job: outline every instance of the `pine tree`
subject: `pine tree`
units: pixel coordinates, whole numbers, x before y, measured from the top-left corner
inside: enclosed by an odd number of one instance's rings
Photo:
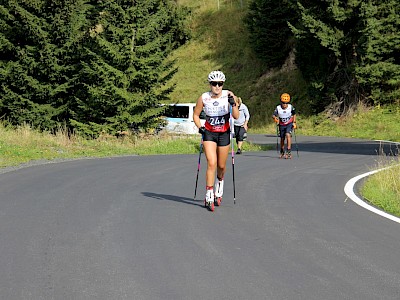
[[[44,65],[48,61],[52,61],[52,55],[50,54],[48,42],[49,38],[46,28],[47,24],[46,21],[40,18],[40,12],[43,7],[43,2],[39,1],[33,1],[29,3],[18,3],[18,1],[9,1],[0,7],[0,23],[2,30],[0,33],[0,52],[2,58],[0,62],[0,82],[2,83],[0,89],[0,112],[2,116],[12,124],[20,124],[27,122],[35,126],[42,127],[52,127],[52,116],[56,114],[55,110],[48,102],[48,96],[52,89],[51,83],[45,80],[46,74],[43,73]]]
[[[159,117],[165,109],[159,103],[167,98],[173,87],[166,84],[176,71],[170,63],[166,63],[166,58],[171,51],[185,41],[187,35],[182,26],[185,16],[172,1],[147,0],[127,1],[121,1],[105,1],[98,5],[98,15],[95,25],[90,34],[91,38],[86,42],[87,55],[79,75],[80,83],[77,88],[71,123],[75,127],[80,131],[90,135],[96,135],[103,131],[114,132],[118,130],[124,130],[131,125],[147,128],[155,127],[160,122]]]
[[[316,91],[319,99],[316,104],[323,108],[332,101],[340,101],[343,109],[361,100],[385,101],[384,99],[395,99],[399,94],[399,64],[395,57],[398,57],[399,49],[399,40],[397,36],[399,29],[398,15],[399,11],[399,2],[394,0],[377,1],[379,0],[328,0],[323,2],[310,0],[298,2],[300,20],[297,25],[291,25],[292,31],[298,39],[298,52],[297,62]],[[326,65],[321,69],[321,61]],[[310,45],[315,47],[311,52]]]
[[[0,20],[3,30],[0,34],[2,59],[0,63],[0,79],[2,83],[0,91],[0,111],[11,124],[21,124],[26,122],[40,129],[54,129],[63,124],[67,123],[70,90],[74,85],[74,78],[79,62],[79,43],[87,26],[85,16],[87,8],[83,0],[53,0],[49,1],[38,0],[25,2],[15,1],[8,1],[5,5],[0,7]]]
[[[343,1],[331,0],[327,0],[322,3],[318,1],[307,1],[298,2],[300,20],[296,27],[291,26],[293,32],[298,39],[298,44],[297,48],[298,52],[297,62],[300,68],[304,73],[306,78],[310,78],[311,92],[316,99],[314,103],[317,112],[322,111],[330,102],[338,102],[342,103],[342,109],[357,101],[365,98],[365,94],[354,77],[354,66],[357,59],[353,48],[360,36],[359,32],[361,23],[359,16],[360,1],[356,0]],[[311,45],[315,48],[310,50]],[[303,6],[303,2],[308,6]]]
[[[164,109],[159,103],[166,99],[173,88],[167,84],[176,70],[171,62],[167,62],[166,58],[171,51],[186,41],[189,36],[184,26],[187,13],[178,7],[175,1],[148,0],[132,1],[45,0],[23,1],[11,0],[0,6],[0,52],[1,56],[0,67],[0,114],[14,125],[26,122],[40,129],[54,129],[61,125],[93,137],[98,136],[101,131],[114,132],[119,129],[126,129],[130,124],[134,123],[145,128],[155,127],[160,121],[158,117]]]
[[[386,1],[368,1],[362,4],[360,16],[362,17],[363,23],[362,37],[357,46],[361,59],[355,70],[356,77],[359,83],[369,92],[374,103],[392,103],[400,100],[400,21],[399,17],[400,13],[400,2],[395,0],[388,0]]]
[[[290,51],[291,47],[289,40],[292,35],[287,23],[289,21],[293,21],[296,15],[290,2],[291,1],[257,0],[252,0],[249,5],[249,11],[244,21],[251,33],[250,37],[251,41],[251,45],[259,57],[263,58],[270,67],[278,67],[282,65]]]

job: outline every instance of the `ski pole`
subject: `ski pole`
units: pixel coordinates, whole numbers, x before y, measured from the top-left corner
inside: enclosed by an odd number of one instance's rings
[[[279,134],[278,127],[278,123],[276,126],[276,151],[279,152],[278,149],[278,138]]]
[[[201,137],[200,148],[198,162],[197,172],[196,179],[194,195],[194,198],[193,199],[195,200],[197,192],[198,179],[199,175],[200,167],[201,157],[203,145],[203,133]]]
[[[236,204],[235,186],[235,182],[234,167],[234,147],[233,143],[234,131],[234,125],[232,113],[232,106],[230,106],[230,110],[231,130],[231,147],[232,165],[233,185],[233,192],[234,200],[234,204]]]
[[[298,147],[297,140],[295,132],[295,129],[293,129],[293,133],[295,140],[296,149],[297,153],[297,157],[299,157],[299,152]]]

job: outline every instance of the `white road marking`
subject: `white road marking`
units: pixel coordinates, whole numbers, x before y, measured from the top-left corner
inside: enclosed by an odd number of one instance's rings
[[[344,188],[344,191],[346,194],[352,201],[368,210],[381,216],[391,220],[395,222],[400,223],[400,218],[396,217],[392,215],[382,211],[368,204],[358,197],[354,192],[354,186],[357,181],[365,177],[376,173],[383,170],[388,169],[386,168],[382,168],[382,169],[371,171],[357,176],[349,180],[346,184]]]

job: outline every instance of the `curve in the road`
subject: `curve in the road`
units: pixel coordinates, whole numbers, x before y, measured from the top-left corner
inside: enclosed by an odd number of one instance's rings
[[[376,170],[365,173],[352,178],[346,184],[344,188],[344,191],[347,196],[354,202],[364,208],[370,211],[395,222],[400,223],[400,218],[394,216],[378,209],[368,204],[357,196],[354,191],[354,187],[357,182],[361,179],[368,176],[372,175],[376,173],[384,170],[388,168],[384,168],[382,169]]]
[[[354,202],[364,208],[370,211],[395,222],[400,223],[400,218],[394,216],[376,208],[368,204],[357,196],[354,191],[354,187],[357,182],[363,178],[374,174],[381,171],[388,169],[388,167],[383,168],[365,173],[352,178],[346,184],[344,188],[345,194]],[[391,145],[396,145],[397,147],[400,143],[386,140],[376,140],[376,142],[383,143]],[[390,151],[392,150],[390,147]]]

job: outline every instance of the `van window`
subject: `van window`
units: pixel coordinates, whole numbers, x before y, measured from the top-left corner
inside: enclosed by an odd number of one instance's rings
[[[166,110],[165,115],[166,117],[171,118],[188,118],[189,116],[189,107],[187,106],[178,106],[172,105]]]

